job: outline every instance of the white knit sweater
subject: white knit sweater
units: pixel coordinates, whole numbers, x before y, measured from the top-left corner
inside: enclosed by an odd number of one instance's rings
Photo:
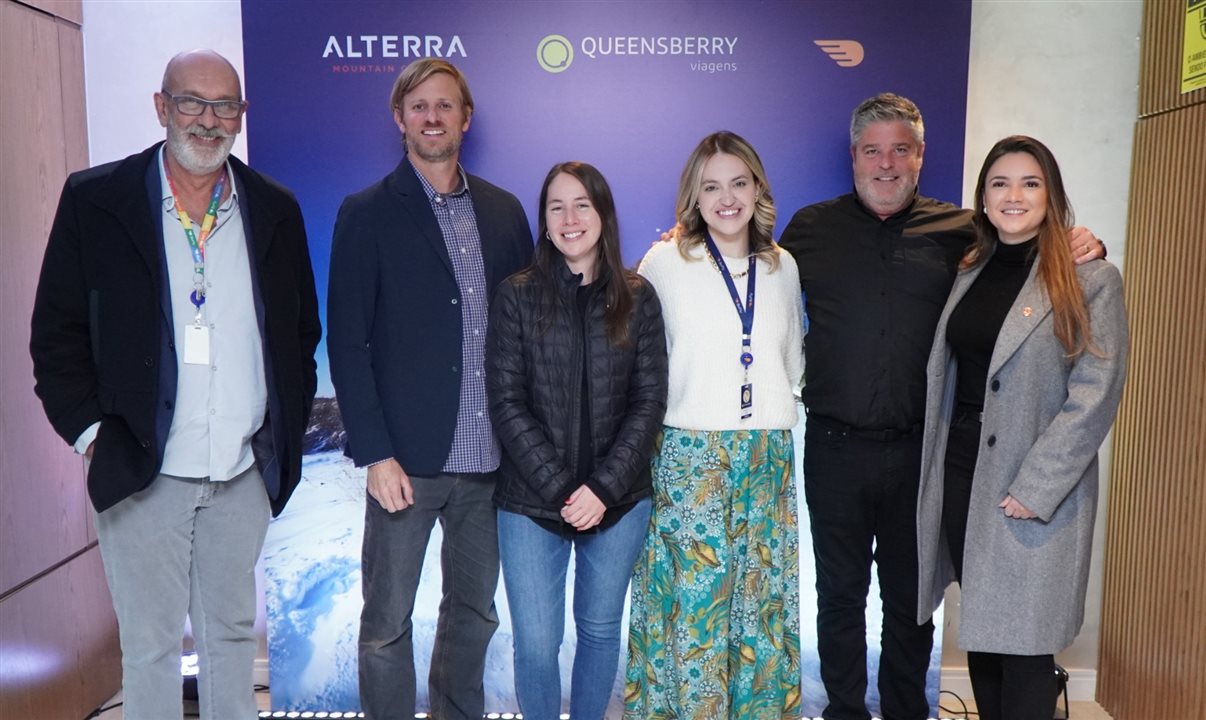
[[[755,309],[751,348],[754,359],[748,374],[753,387],[752,417],[741,421],[740,390],[743,381],[741,323],[721,273],[710,263],[701,244],[690,251],[692,260],[682,258],[675,241],[655,243],[642,260],[638,271],[656,288],[663,310],[669,359],[669,394],[665,425],[693,430],[790,429],[797,423],[796,393],[802,376],[802,299],[796,263],[789,253],[778,248],[779,268],[772,272],[766,262],[758,260]],[[724,258],[732,274],[747,270],[749,261]],[[733,281],[744,305],[748,276]]]

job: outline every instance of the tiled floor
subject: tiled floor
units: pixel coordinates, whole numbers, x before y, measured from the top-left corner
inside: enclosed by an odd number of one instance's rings
[[[1071,703],[1069,720],[1112,720],[1111,716],[1093,701],[1075,702]],[[965,714],[963,707],[957,699],[948,694],[943,694],[940,701],[942,719],[950,718],[954,720],[967,720],[977,716]],[[97,716],[101,720],[121,720],[123,716],[120,705]],[[262,710],[270,710],[270,699],[267,692],[259,692],[257,696],[257,706]],[[975,705],[971,698],[964,698],[968,711],[974,713]],[[120,694],[105,704],[105,708],[121,701]],[[196,714],[195,706],[189,708],[186,703],[185,712]],[[1057,712],[1062,713],[1063,708],[1062,700]]]
[[[99,715],[95,716],[98,720],[122,720],[124,716],[120,705],[122,697],[120,692],[101,707],[109,709]],[[268,691],[256,692],[257,708],[262,711],[271,710],[271,704]],[[199,716],[196,704],[186,701],[184,709],[186,718]]]
[[[1066,717],[1070,720],[1112,720],[1111,716],[1095,702],[1089,701],[1071,701],[1068,715],[1064,716],[1064,707],[1062,698],[1058,704],[1055,718],[1062,718]],[[975,701],[971,697],[961,698],[966,705],[966,713],[960,700],[945,692],[940,698],[941,717],[956,720],[974,720],[979,717],[975,714],[976,708]]]

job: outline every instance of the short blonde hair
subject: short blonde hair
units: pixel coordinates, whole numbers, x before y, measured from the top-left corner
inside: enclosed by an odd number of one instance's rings
[[[445,73],[451,76],[457,84],[466,112],[466,117],[472,117],[474,104],[466,79],[458,68],[446,60],[435,58],[423,58],[408,64],[401,72],[393,84],[390,96],[390,112],[400,109],[405,95],[437,73]]]

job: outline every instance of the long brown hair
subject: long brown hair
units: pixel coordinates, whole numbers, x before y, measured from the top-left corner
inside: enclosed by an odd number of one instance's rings
[[[554,302],[560,302],[560,296],[556,290],[556,263],[565,263],[564,258],[549,236],[545,210],[549,188],[553,180],[560,174],[566,174],[579,180],[586,190],[591,203],[601,220],[601,233],[596,248],[596,276],[593,282],[606,297],[605,324],[609,340],[615,347],[627,347],[630,342],[629,324],[634,304],[629,275],[622,263],[618,225],[614,201],[609,185],[599,170],[587,163],[572,161],[553,165],[541,188],[538,209],[538,239],[531,268],[541,277],[546,298]]]
[[[749,244],[751,253],[768,263],[773,271],[779,264],[776,246],[772,237],[776,214],[773,198],[762,162],[753,147],[741,137],[729,131],[719,131],[705,137],[691,153],[680,178],[676,203],[677,224],[669,234],[678,239],[678,248],[683,257],[688,258],[687,250],[703,243],[706,226],[697,204],[704,167],[713,156],[721,153],[736,156],[749,168],[757,189],[757,196],[749,229]]]
[[[1054,332],[1069,357],[1075,357],[1086,351],[1097,354],[1092,343],[1088,312],[1069,246],[1068,235],[1074,217],[1058,165],[1052,153],[1043,143],[1029,136],[1015,135],[999,140],[986,156],[978,177],[974,202],[976,239],[961,262],[964,268],[973,267],[986,261],[998,240],[998,231],[988,218],[984,201],[988,173],[995,162],[1003,156],[1014,153],[1025,153],[1034,158],[1042,171],[1047,193],[1046,213],[1037,233],[1037,276],[1042,283],[1052,306],[1054,318]]]

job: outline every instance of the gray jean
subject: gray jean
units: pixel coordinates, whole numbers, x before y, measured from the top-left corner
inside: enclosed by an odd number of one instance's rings
[[[359,683],[361,704],[367,719],[414,718],[416,698],[416,686],[411,619],[426,549],[434,522],[439,521],[445,537],[441,548],[442,593],[428,683],[432,717],[442,720],[481,719],[484,705],[483,676],[488,645],[498,624],[494,601],[499,573],[496,515],[492,502],[494,474],[444,474],[431,477],[411,476],[415,505],[389,514],[371,496],[367,496],[362,556],[362,584],[364,601],[359,636]]]
[[[256,603],[254,570],[266,533],[271,511],[262,479],[255,466],[231,480],[222,482],[159,475],[149,487],[94,516],[105,572],[118,619],[123,671],[123,715],[128,720],[160,720],[183,717],[180,659],[185,616],[191,620],[200,671],[198,682],[201,717],[206,720],[255,717],[257,713],[251,677],[258,644],[254,630]]]

